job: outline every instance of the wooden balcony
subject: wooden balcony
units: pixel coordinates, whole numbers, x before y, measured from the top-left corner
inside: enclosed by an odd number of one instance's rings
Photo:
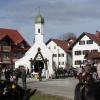
[[[0,46],[0,51],[4,51],[9,52],[11,51],[11,46]]]
[[[5,51],[10,52],[11,50],[11,46],[3,46],[2,49],[2,51]]]
[[[13,51],[22,51],[26,52],[29,48],[13,48]]]
[[[2,62],[6,63],[10,63],[11,61],[11,59],[7,57],[8,58],[4,57],[2,58]]]
[[[11,64],[11,61],[3,61],[3,63],[7,64]]]

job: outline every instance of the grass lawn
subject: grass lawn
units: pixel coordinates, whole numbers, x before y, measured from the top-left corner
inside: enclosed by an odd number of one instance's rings
[[[64,98],[65,97],[53,96],[48,94],[44,94],[38,91],[37,91],[34,96],[31,97],[30,100],[69,100]]]

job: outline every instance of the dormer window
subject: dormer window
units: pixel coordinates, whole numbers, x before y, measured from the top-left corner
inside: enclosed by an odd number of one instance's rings
[[[87,44],[93,44],[93,40],[87,40]]]
[[[84,45],[85,43],[85,41],[79,41],[79,45]]]

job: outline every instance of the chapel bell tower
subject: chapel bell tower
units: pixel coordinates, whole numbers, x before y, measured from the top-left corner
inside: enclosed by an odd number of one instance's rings
[[[40,15],[36,16],[35,21],[35,42],[41,42],[39,43],[43,42],[43,28],[44,22],[44,18],[39,14]]]

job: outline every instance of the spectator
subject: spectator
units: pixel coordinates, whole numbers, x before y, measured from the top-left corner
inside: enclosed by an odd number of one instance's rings
[[[97,72],[98,78],[100,81],[100,63],[98,63],[97,68]]]
[[[10,81],[11,70],[9,69],[5,69],[5,79],[8,81]]]
[[[21,76],[22,80],[23,88],[26,89],[26,78],[27,76],[25,68],[22,68],[21,72]]]
[[[28,78],[30,76],[30,72],[28,67],[27,69],[27,74]]]
[[[13,73],[13,83],[14,81],[17,85],[19,77],[20,72],[19,74],[19,69],[17,68]]]
[[[84,66],[84,73],[82,75],[82,81],[85,83],[92,83],[93,82],[93,78],[91,70],[91,65],[90,64],[86,64],[88,65]]]
[[[2,69],[0,65],[0,80],[2,75]]]

